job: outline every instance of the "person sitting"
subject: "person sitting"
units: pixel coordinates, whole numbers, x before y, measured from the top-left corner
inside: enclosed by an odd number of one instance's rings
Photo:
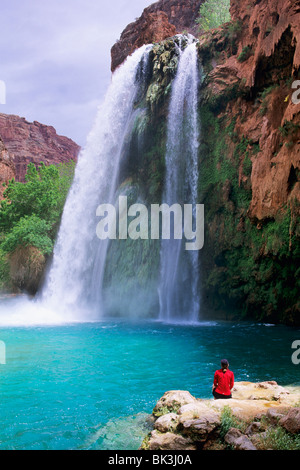
[[[229,362],[225,359],[221,359],[221,369],[217,370],[214,375],[213,389],[212,392],[215,399],[227,399],[232,398],[231,390],[232,390],[234,383],[234,376],[233,372],[229,368]]]

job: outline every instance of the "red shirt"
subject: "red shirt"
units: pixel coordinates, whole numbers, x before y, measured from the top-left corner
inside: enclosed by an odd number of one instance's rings
[[[214,377],[214,381],[215,391],[220,394],[225,395],[230,395],[234,384],[234,376],[233,372],[228,369],[227,369],[225,373],[224,373],[222,369],[216,371]]]

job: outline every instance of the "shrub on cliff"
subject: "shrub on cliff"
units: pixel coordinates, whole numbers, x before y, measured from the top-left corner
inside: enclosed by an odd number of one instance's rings
[[[34,215],[44,220],[51,225],[52,231],[55,231],[58,225],[68,191],[72,181],[74,172],[74,162],[70,162],[65,164],[45,166],[42,162],[38,169],[32,162],[28,165],[25,184],[11,180],[5,190],[3,195],[5,199],[1,201],[0,210],[0,231],[8,233],[21,218]]]
[[[44,220],[35,215],[22,217],[12,228],[2,242],[1,247],[4,252],[11,253],[21,246],[33,246],[39,249],[44,254],[48,254],[52,253],[53,243],[48,233],[51,231],[51,226]]]
[[[0,204],[0,262],[2,266],[0,270],[0,290],[10,289],[11,283],[14,288],[23,289],[33,293],[38,285],[46,260],[46,256],[51,254],[67,194],[73,179],[75,165],[74,161],[56,166],[42,164],[37,169],[32,162],[28,165],[25,183],[10,181],[3,194],[4,198]]]
[[[199,25],[201,31],[207,31],[211,29],[216,28],[227,22],[231,21],[230,8],[230,0],[206,0],[201,6],[199,11],[200,17],[196,20]]]

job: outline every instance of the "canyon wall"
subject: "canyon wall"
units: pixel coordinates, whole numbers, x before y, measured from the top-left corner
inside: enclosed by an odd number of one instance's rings
[[[0,113],[0,136],[10,156],[11,161],[15,168],[15,177],[16,181],[24,181],[28,163],[32,162],[38,165],[41,161],[47,165],[63,163],[72,160],[76,161],[80,148],[77,144],[67,137],[57,135],[56,130],[51,126],[43,125],[36,121],[32,123],[21,117],[13,115],[9,115]]]

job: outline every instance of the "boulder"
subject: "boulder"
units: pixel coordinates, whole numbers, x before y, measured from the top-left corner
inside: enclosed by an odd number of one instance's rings
[[[177,412],[182,406],[191,403],[195,403],[197,402],[196,398],[191,395],[188,391],[174,390],[176,391],[170,391],[166,392],[163,396],[157,403],[153,411],[154,416],[158,417],[169,412],[173,412],[173,411]]]
[[[178,423],[179,419],[178,415],[174,413],[167,413],[167,414],[160,416],[156,421],[154,426],[156,430],[157,430],[162,433],[170,431],[175,431]]]
[[[270,408],[267,412],[266,417],[267,417],[269,422],[273,425],[277,425],[279,421],[284,415],[281,413],[275,408]]]
[[[231,446],[236,450],[257,450],[256,448],[247,436],[241,433],[242,432],[235,428],[230,428],[226,435],[224,439],[227,444]]]
[[[169,432],[165,433],[161,433],[154,429],[151,434],[148,446],[148,450],[196,450],[196,446],[194,442],[190,438],[181,436],[182,435]]]
[[[201,416],[190,419],[186,419],[184,414],[180,416],[178,426],[178,430],[184,435],[190,436],[195,440],[199,442],[206,442],[210,437],[219,427],[221,423],[220,414],[213,410],[207,408],[206,412],[201,415]]]
[[[292,408],[288,411],[287,415],[281,418],[279,422],[279,425],[283,427],[289,432],[295,434],[300,432],[300,407],[296,407],[298,408]]]
[[[264,428],[263,427],[261,423],[262,422],[256,421],[254,422],[252,422],[247,428],[245,432],[246,435],[251,436],[254,434],[256,434],[263,431]]]

